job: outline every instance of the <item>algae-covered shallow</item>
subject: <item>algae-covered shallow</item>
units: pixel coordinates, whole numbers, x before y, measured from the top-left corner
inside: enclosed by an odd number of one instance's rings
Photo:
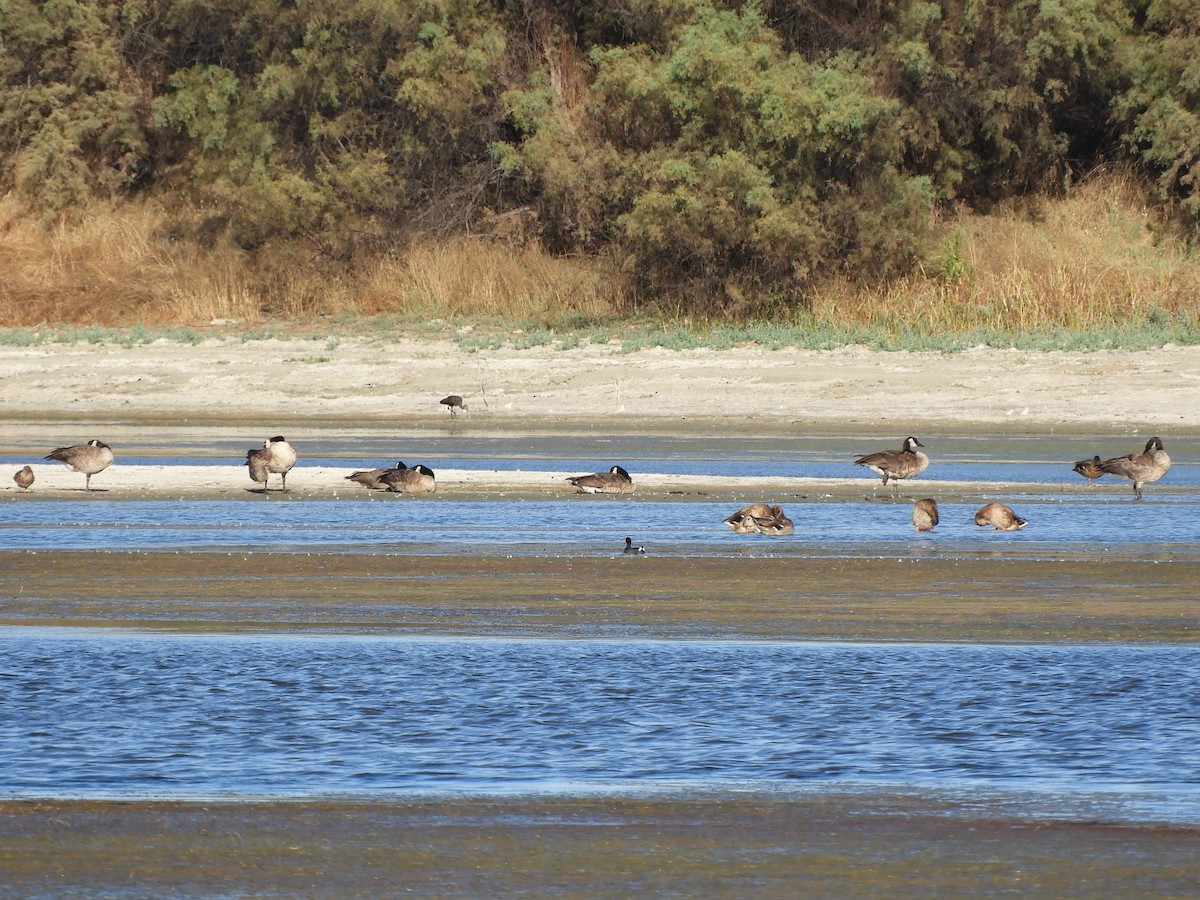
[[[1085,822],[1051,815],[1028,816],[1004,798],[967,800],[871,792],[780,796],[745,791],[682,796],[466,797],[377,802],[341,801],[290,803],[41,801],[0,803],[0,863],[9,897],[71,896],[84,898],[281,896],[580,897],[677,896],[727,898],[799,896],[845,898],[1023,895],[1053,897],[1193,897],[1200,888],[1195,862],[1197,828],[1112,822],[1097,808]]]
[[[602,555],[425,555],[409,553],[24,551],[0,553],[0,625],[136,627],[175,631],[573,637],[578,638],[714,638],[918,642],[1196,642],[1200,637],[1195,585],[1200,582],[1200,559],[1163,552],[1149,559],[1134,552],[1080,552],[1040,558],[1013,556],[1010,547],[984,547],[973,552],[941,557],[770,556],[765,555],[694,557]]]

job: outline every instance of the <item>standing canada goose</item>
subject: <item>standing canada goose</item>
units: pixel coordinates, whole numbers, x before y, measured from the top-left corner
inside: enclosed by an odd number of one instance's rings
[[[264,442],[263,448],[248,450],[246,464],[250,469],[250,475],[253,480],[264,485],[265,491],[269,473],[281,474],[282,479],[282,490],[286,492],[286,480],[287,474],[297,461],[297,454],[293,446],[282,436],[275,436]]]
[[[772,506],[759,502],[743,508],[732,514],[723,521],[737,534],[762,534],[772,536],[781,536],[794,534],[794,524],[784,513],[781,506],[777,505]]]
[[[1085,459],[1076,462],[1073,467],[1073,471],[1086,478],[1089,486],[1094,485],[1094,481],[1105,474],[1102,468],[1102,461],[1098,454],[1091,459]]]
[[[28,464],[12,476],[20,491],[27,491],[35,481],[35,477],[32,469]]]
[[[415,467],[391,470],[380,476],[379,480],[386,490],[398,493],[432,493],[436,491],[435,473],[425,465],[420,464]]]
[[[890,478],[894,481],[915,477],[925,471],[929,463],[928,456],[914,448],[924,446],[917,438],[909,436],[904,441],[902,450],[896,451],[881,451],[860,457],[854,461],[854,465],[862,465],[881,475],[883,485],[887,484]]]
[[[97,440],[91,440],[84,444],[55,449],[44,459],[59,461],[75,471],[85,473],[85,490],[90,490],[90,477],[102,471],[113,462],[113,453],[109,445]]]
[[[997,503],[989,503],[979,509],[976,513],[974,519],[977,526],[992,525],[995,530],[1006,531],[1015,531],[1021,529],[1027,524],[1027,520],[1020,517],[1008,506]]]
[[[646,550],[644,546],[640,545],[636,546],[633,545],[631,537],[627,536],[625,539],[625,546],[622,552],[625,554],[645,554]]]
[[[394,468],[379,468],[355,472],[351,475],[345,476],[346,480],[351,480],[371,490],[389,490],[389,485],[381,481],[382,477],[394,472],[404,471],[408,468],[402,461],[398,461]]]
[[[1159,437],[1155,436],[1147,442],[1143,453],[1132,454],[1103,461],[1099,467],[1104,474],[1111,474],[1133,481],[1134,496],[1137,501],[1142,499],[1142,485],[1158,481],[1170,469],[1171,461]]]
[[[628,472],[618,465],[614,465],[606,472],[571,477],[567,479],[569,483],[577,488],[580,493],[605,493],[626,494],[634,492],[634,486],[631,477]]]
[[[466,410],[468,405],[460,395],[450,395],[439,401],[440,405],[446,405],[449,409],[452,418],[456,416],[459,409]]]
[[[931,532],[938,523],[940,519],[938,507],[936,501],[930,497],[916,501],[912,511],[912,522],[918,532]]]

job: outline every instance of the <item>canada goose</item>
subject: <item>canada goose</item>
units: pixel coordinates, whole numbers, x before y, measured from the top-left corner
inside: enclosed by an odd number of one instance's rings
[[[388,485],[381,481],[382,476],[395,472],[406,470],[407,466],[399,460],[393,468],[378,468],[370,470],[359,471],[345,477],[345,479],[353,481],[371,490],[388,490]]]
[[[633,546],[631,537],[627,536],[625,539],[625,546],[622,552],[625,554],[645,554],[646,550],[645,547],[640,545],[637,546]]]
[[[467,404],[460,395],[450,395],[439,401],[440,405],[446,405],[449,409],[452,418],[456,416],[458,409],[467,410]]]
[[[293,446],[282,436],[275,436],[264,442],[263,448],[248,450],[246,464],[250,470],[250,477],[256,482],[263,484],[265,491],[269,473],[281,474],[282,479],[282,490],[286,491],[286,480],[287,474],[297,461],[297,454]]]
[[[1073,467],[1073,471],[1086,478],[1089,486],[1093,485],[1095,480],[1103,476],[1102,461],[1098,454],[1091,459],[1085,459],[1076,462]]]
[[[91,440],[84,444],[55,449],[44,459],[59,461],[75,471],[85,473],[85,490],[90,490],[90,477],[102,471],[113,462],[113,453],[109,445],[97,440]]]
[[[886,485],[890,478],[894,481],[915,477],[925,471],[929,463],[929,457],[914,448],[924,446],[917,438],[910,436],[904,440],[902,451],[881,451],[860,457],[854,461],[854,465],[862,465],[882,476],[882,484]]]
[[[435,473],[424,465],[418,465],[410,468],[395,469],[385,473],[378,479],[387,491],[399,493],[432,493],[436,491]]]
[[[1133,481],[1134,496],[1136,500],[1142,499],[1142,485],[1158,481],[1170,469],[1171,461],[1163,446],[1160,438],[1156,436],[1147,441],[1143,454],[1132,454],[1103,461],[1099,467],[1104,474],[1111,474]]]
[[[998,503],[989,503],[979,509],[975,514],[974,520],[977,526],[992,525],[995,530],[1006,531],[1015,531],[1021,529],[1027,524],[1027,520],[1020,517],[1009,507]]]
[[[772,536],[781,536],[794,534],[794,524],[784,513],[781,506],[777,505],[772,506],[759,502],[743,508],[727,517],[724,521],[736,534],[762,534]]]
[[[931,532],[940,520],[938,507],[936,501],[930,497],[916,501],[912,511],[912,522],[918,532]]]
[[[628,472],[618,465],[614,465],[606,472],[571,477],[567,479],[569,483],[577,488],[580,493],[605,493],[626,494],[634,492],[634,486],[631,477]]]
[[[35,477],[32,469],[28,464],[13,475],[13,480],[21,491],[27,491],[35,481]]]

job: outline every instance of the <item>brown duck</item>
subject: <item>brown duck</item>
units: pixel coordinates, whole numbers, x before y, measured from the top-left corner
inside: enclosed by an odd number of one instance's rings
[[[770,506],[761,502],[742,508],[723,520],[737,534],[762,534],[770,536],[781,536],[794,534],[794,525],[779,505]]]
[[[31,487],[35,480],[35,476],[31,467],[27,465],[14,474],[13,479],[20,491],[26,491]]]
[[[938,507],[936,501],[930,497],[916,501],[912,511],[912,522],[918,532],[931,532],[940,520]]]
[[[1026,520],[1020,517],[1008,506],[997,503],[989,503],[979,509],[976,513],[974,519],[977,526],[992,525],[995,530],[1006,531],[1016,531],[1028,524]]]
[[[1092,458],[1078,461],[1073,465],[1073,471],[1087,479],[1089,486],[1093,485],[1095,480],[1101,477],[1105,474],[1102,468],[1102,462],[1100,457],[1097,455]]]

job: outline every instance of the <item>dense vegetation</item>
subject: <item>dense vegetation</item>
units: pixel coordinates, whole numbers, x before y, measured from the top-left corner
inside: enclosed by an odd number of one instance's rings
[[[1195,0],[817,0],[811,2],[648,0],[614,3],[475,0],[0,0],[0,193],[46,226],[63,227],[105,206],[154,203],[161,212],[154,239],[236,257],[262,274],[254,305],[296,290],[296,272],[319,273],[323,291],[421,247],[480,235],[564,260],[585,260],[626,303],[746,315],[803,313],[836,281],[884,292],[899,279],[931,276],[950,284],[970,273],[946,221],[1069,194],[1095,170],[1120,171],[1154,210],[1153,227],[1189,242],[1200,224],[1200,9]],[[1175,308],[1166,296],[1152,299],[1157,309]]]

